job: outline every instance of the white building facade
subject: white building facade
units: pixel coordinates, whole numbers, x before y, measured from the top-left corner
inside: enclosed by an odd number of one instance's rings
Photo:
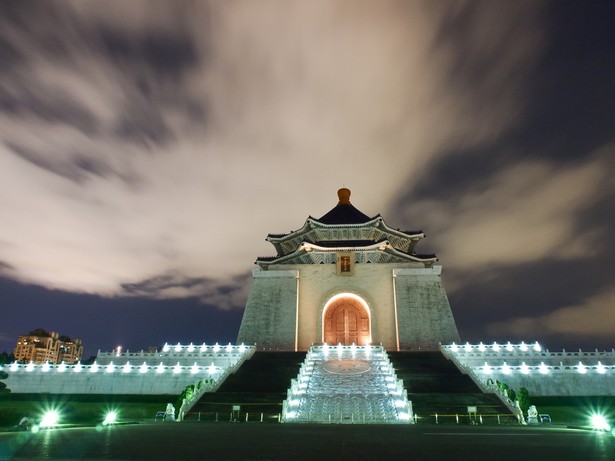
[[[388,350],[437,350],[440,343],[458,341],[459,336],[441,278],[441,266],[436,265],[436,255],[422,255],[415,252],[418,242],[425,237],[423,231],[402,231],[389,227],[380,215],[370,218],[350,204],[350,190],[343,188],[338,191],[339,204],[319,219],[309,217],[299,230],[286,234],[269,234],[267,240],[276,248],[277,256],[256,259],[258,267],[253,270],[253,280],[237,342],[256,343],[258,349],[307,351],[312,344],[335,344],[352,345],[381,344]]]

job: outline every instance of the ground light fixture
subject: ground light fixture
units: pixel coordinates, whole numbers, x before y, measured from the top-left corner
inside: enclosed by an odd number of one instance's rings
[[[104,419],[102,423],[104,427],[105,426],[114,424],[117,420],[117,412],[112,410],[107,412]]]
[[[60,417],[60,413],[56,410],[47,410],[43,415],[39,424],[39,428],[49,428],[54,427],[58,424]]]
[[[600,431],[605,431],[607,432],[611,430],[611,426],[608,424],[607,420],[603,415],[595,413],[593,413],[590,418],[590,421],[593,428]]]

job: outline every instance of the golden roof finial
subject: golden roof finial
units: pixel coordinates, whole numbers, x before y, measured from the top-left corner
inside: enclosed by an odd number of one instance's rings
[[[340,188],[337,192],[339,201],[337,205],[350,205],[350,198],[351,192],[348,188],[342,187],[344,188]]]

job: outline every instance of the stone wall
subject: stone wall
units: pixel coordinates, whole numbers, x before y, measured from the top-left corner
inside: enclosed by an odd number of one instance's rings
[[[216,351],[212,345],[209,350],[191,350],[191,346],[174,346],[173,350],[162,351],[158,353],[129,353],[99,352],[97,361],[91,365],[80,365],[21,364],[15,363],[0,368],[8,374],[8,378],[3,381],[12,393],[94,394],[168,394],[179,395],[186,386],[203,381],[213,390],[229,375],[254,353],[254,346],[225,346]]]
[[[400,350],[438,350],[440,343],[459,341],[459,335],[440,275],[442,266],[436,266],[432,268],[402,269],[394,270],[399,328]]]
[[[528,344],[493,344],[485,345],[481,343],[476,345],[442,345],[442,352],[458,366],[462,372],[467,373],[486,391],[494,389],[490,384],[500,381],[516,391],[523,387],[529,390],[530,395],[543,396],[615,396],[615,350],[605,351],[551,352],[542,348],[538,343]]]
[[[297,272],[292,270],[272,270],[264,271],[259,268],[254,268],[252,286],[248,297],[237,340],[238,343],[255,344],[259,350],[267,349],[278,350],[295,350],[296,317],[297,307]]]

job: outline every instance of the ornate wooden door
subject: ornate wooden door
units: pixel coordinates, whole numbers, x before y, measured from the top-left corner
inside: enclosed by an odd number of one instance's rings
[[[370,333],[369,316],[364,306],[359,302],[351,298],[343,298],[336,301],[328,307],[324,317],[324,342],[332,345],[337,344],[349,345],[353,344],[362,345],[369,343],[370,339]]]

